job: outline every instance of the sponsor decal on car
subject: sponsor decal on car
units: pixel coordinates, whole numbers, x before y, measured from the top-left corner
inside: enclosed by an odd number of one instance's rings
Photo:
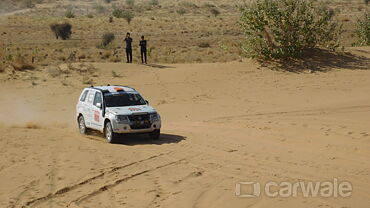
[[[133,111],[140,111],[142,109],[133,107],[132,108],[128,108],[128,110]]]

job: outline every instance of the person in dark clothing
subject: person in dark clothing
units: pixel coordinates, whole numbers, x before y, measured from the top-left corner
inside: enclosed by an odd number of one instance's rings
[[[144,63],[147,64],[147,42],[144,37],[145,36],[142,36],[140,42],[139,46],[140,44],[141,53],[141,58],[143,65]]]
[[[127,33],[127,35],[124,41],[125,41],[126,45],[126,49],[127,63],[132,63],[132,43],[133,39],[130,37],[130,33]]]

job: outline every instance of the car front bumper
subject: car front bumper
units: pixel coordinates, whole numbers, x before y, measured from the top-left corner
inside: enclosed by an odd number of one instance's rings
[[[145,128],[135,129],[131,128],[132,126],[131,124],[127,123],[121,123],[113,122],[112,128],[113,126],[113,131],[116,133],[148,133],[152,132],[161,128],[161,121],[155,121],[157,122],[152,122],[149,128]]]

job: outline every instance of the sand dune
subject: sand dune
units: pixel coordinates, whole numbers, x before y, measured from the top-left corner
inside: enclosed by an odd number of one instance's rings
[[[74,117],[76,100],[84,85],[81,77],[74,74],[60,77],[52,77],[47,73],[47,69],[35,72],[18,72],[23,79],[8,80],[3,74],[0,86],[0,123],[0,159],[0,207],[227,207],[369,207],[370,157],[370,70],[358,70],[336,69],[326,73],[288,73],[268,70],[249,60],[242,62],[203,64],[154,65],[150,66],[119,64],[94,64],[98,70],[94,79],[95,84],[126,84],[138,89],[161,113],[163,120],[163,134],[160,140],[154,142],[141,136],[125,137],[116,145],[109,144],[98,134],[83,136],[78,134]],[[235,195],[235,185],[242,181],[253,181],[263,183],[269,181],[326,181],[335,178],[352,183],[354,190],[351,198],[306,198],[302,197],[274,198],[263,196],[255,198],[240,198]],[[118,73],[119,77],[112,77],[112,70]],[[31,79],[23,78],[31,75],[37,78]]]

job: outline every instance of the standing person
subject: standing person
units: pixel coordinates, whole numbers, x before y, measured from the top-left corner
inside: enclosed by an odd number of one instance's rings
[[[127,63],[132,63],[132,43],[133,39],[130,37],[130,33],[127,33],[125,40],[124,40],[126,44],[126,49]]]
[[[141,36],[140,44],[138,45],[140,45],[141,53],[141,58],[143,65],[144,63],[147,64],[147,42],[144,37],[145,36]]]

